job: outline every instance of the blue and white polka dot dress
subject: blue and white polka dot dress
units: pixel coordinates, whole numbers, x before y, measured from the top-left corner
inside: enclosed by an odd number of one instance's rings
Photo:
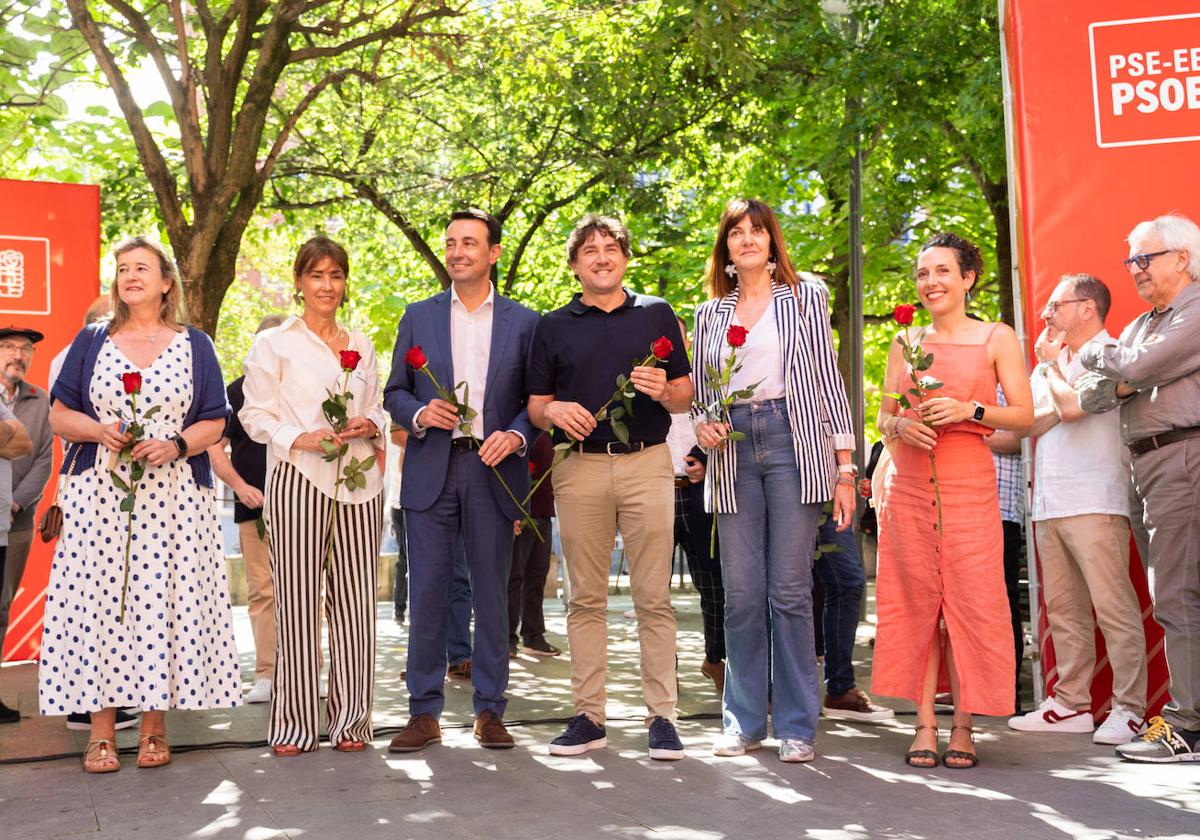
[[[147,469],[139,487],[133,515],[125,621],[118,622],[129,515],[118,508],[124,495],[109,476],[110,454],[101,448],[95,468],[67,479],[60,496],[65,521],[55,556],[46,603],[39,685],[41,713],[56,715],[130,706],[148,710],[217,708],[238,705],[241,692],[222,544],[214,490],[197,485],[184,458]],[[179,433],[193,397],[190,342],[185,331],[176,335],[154,363],[141,371],[144,380],[138,402],[138,417],[154,405],[162,408],[145,424],[147,437],[163,439]],[[88,393],[100,422],[110,423],[130,413],[120,374],[137,370],[108,338],[99,353]],[[129,464],[118,463],[118,474],[129,482]]]

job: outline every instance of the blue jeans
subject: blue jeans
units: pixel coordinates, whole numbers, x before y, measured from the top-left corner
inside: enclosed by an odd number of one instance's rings
[[[801,484],[785,402],[781,399],[732,408],[733,427],[748,436],[735,443],[737,463],[735,490],[738,513],[717,515],[725,598],[725,637],[727,657],[723,701],[724,732],[758,740],[767,736],[767,707],[771,701],[775,737],[814,742],[820,708],[812,610],[813,552],[821,504],[801,502]]]
[[[824,590],[822,625],[824,644],[826,693],[835,697],[844,694],[856,686],[853,664],[853,653],[855,638],[865,586],[865,575],[859,555],[853,529],[837,532],[835,521],[829,516],[819,526],[817,541],[819,545],[833,544],[837,548],[822,553],[815,561],[814,571]]]

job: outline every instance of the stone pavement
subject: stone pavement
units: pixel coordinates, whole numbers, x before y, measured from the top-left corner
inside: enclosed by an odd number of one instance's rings
[[[513,751],[483,751],[472,739],[470,686],[448,680],[444,743],[417,754],[396,757],[385,752],[391,732],[407,720],[401,679],[405,632],[380,608],[375,743],[365,754],[339,754],[327,748],[293,759],[275,759],[264,746],[219,746],[231,742],[262,742],[267,708],[260,704],[223,712],[170,714],[172,743],[218,746],[178,752],[169,768],[139,771],[128,756],[119,774],[83,775],[75,758],[12,764],[14,758],[77,753],[86,733],[69,733],[60,718],[37,719],[35,673],[31,665],[7,667],[0,676],[2,696],[29,717],[16,725],[0,727],[0,837],[39,840],[43,838],[245,838],[312,838],[338,840],[457,838],[654,838],[658,840],[940,838],[1092,840],[1153,837],[1200,838],[1200,764],[1167,766],[1128,765],[1084,736],[1033,736],[1010,733],[1000,719],[979,719],[980,766],[974,770],[914,770],[900,759],[911,738],[911,714],[880,726],[822,721],[817,760],[808,765],[782,765],[769,740],[766,749],[742,758],[714,758],[708,748],[718,726],[719,702],[698,667],[703,652],[696,595],[676,594],[680,620],[680,731],[689,755],[679,763],[650,762],[638,693],[636,624],[622,617],[629,597],[614,597],[610,604],[609,748],[578,758],[554,758],[545,749],[569,713],[569,662],[523,656],[513,663],[508,719],[518,745]],[[561,605],[546,601],[552,640],[565,647],[565,621]],[[250,638],[244,608],[238,608],[239,649],[249,650]],[[119,734],[122,747],[137,743],[134,730]],[[252,656],[242,656],[249,677]]]

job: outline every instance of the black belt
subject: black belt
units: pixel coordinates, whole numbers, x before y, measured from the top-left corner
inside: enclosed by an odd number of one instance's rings
[[[603,442],[583,441],[572,447],[583,453],[617,455],[636,453],[648,448],[664,443],[664,441],[652,441],[648,442],[634,441],[627,444],[619,441]]]
[[[471,437],[464,437],[451,438],[451,450],[468,451],[477,448],[476,444]]]
[[[1132,454],[1137,455],[1144,454],[1175,442],[1200,437],[1200,427],[1187,427],[1173,430],[1133,441],[1128,446]]]

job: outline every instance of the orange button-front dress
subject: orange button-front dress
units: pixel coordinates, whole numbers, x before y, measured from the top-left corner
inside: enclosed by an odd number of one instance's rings
[[[950,641],[960,689],[958,708],[968,713],[1005,716],[1014,712],[1014,643],[1003,572],[1003,539],[994,462],[983,437],[992,430],[971,420],[941,427],[934,453],[941,499],[944,534],[938,540],[936,505],[929,453],[898,441],[892,446],[893,468],[885,479],[880,506],[876,597],[878,622],[872,674],[873,693],[918,700],[932,645]],[[935,358],[926,374],[945,384],[929,394],[995,406],[997,382],[985,346],[925,342],[921,346]],[[950,690],[944,656],[937,690]],[[939,618],[944,619],[945,635],[939,633]],[[910,410],[903,415],[920,419]]]

